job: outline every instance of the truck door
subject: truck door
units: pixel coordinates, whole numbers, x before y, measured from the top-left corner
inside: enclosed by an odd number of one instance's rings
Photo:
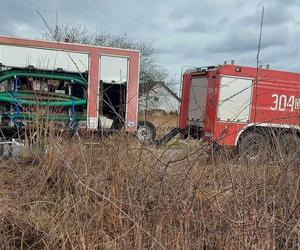
[[[203,121],[205,114],[206,107],[207,91],[208,80],[207,77],[196,77],[191,79],[191,84],[189,97],[189,101],[188,118],[189,127],[199,128],[203,128]]]

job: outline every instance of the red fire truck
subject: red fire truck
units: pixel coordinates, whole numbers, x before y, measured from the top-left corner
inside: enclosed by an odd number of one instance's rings
[[[187,71],[183,74],[183,80],[181,98],[182,98],[179,113],[179,127],[164,138],[166,141],[172,137],[178,132],[183,136],[190,135],[190,136],[212,142],[218,145],[238,147],[240,153],[249,158],[258,158],[264,155],[266,147],[275,146],[274,143],[270,143],[272,135],[275,135],[278,140],[281,150],[287,153],[295,154],[299,148],[300,116],[300,74],[288,72],[266,69],[268,68],[257,68],[234,65],[221,65],[215,66],[203,67]]]

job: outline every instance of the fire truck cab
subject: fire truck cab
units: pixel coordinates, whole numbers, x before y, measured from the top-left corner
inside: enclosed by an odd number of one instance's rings
[[[179,128],[183,136],[189,134],[190,136],[212,142],[218,145],[238,147],[240,152],[250,158],[256,158],[265,154],[264,150],[272,144],[274,147],[275,143],[270,143],[272,135],[276,135],[279,143],[277,143],[283,151],[297,151],[299,147],[300,115],[300,74],[288,72],[259,68],[248,67],[236,65],[222,65],[220,66],[212,66],[186,71],[183,76],[183,80],[181,97],[182,97],[179,115]]]

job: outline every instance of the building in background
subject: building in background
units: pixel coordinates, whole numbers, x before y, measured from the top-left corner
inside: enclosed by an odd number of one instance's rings
[[[180,99],[168,86],[163,83],[165,82],[157,82],[150,90],[145,93],[142,94],[139,99],[139,109],[141,112],[148,111],[163,111],[167,113],[177,113],[179,105]]]

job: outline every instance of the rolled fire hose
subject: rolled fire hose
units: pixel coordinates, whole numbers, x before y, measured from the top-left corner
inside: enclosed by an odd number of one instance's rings
[[[65,107],[69,107],[73,105],[76,106],[80,105],[84,105],[88,102],[84,99],[69,96],[69,95],[58,94],[56,93],[52,93],[48,95],[38,95],[37,92],[31,92],[27,91],[21,92],[5,91],[7,92],[1,92],[0,95],[0,102],[4,102],[11,103],[15,102],[17,98],[19,104],[24,105],[41,106],[60,107],[58,106]]]

